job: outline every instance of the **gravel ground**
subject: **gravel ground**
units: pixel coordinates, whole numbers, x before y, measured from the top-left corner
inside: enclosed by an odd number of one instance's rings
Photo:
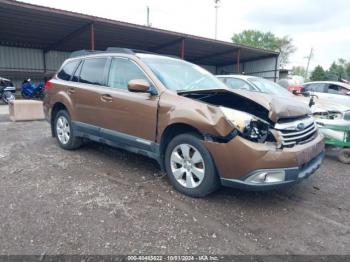
[[[0,254],[139,254],[324,254],[350,254],[350,168],[330,157],[326,158],[320,170],[303,183],[281,191],[253,193],[225,188],[203,199],[193,199],[175,192],[154,161],[134,154],[94,143],[90,143],[76,151],[65,151],[59,148],[55,140],[51,138],[48,124],[44,121],[9,123],[6,116],[1,115],[0,123]]]

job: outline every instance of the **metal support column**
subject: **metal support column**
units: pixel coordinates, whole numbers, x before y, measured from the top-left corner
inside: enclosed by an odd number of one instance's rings
[[[45,76],[46,74],[46,54],[45,50],[42,51],[43,59],[43,70]]]
[[[90,25],[90,46],[91,50],[95,50],[95,30],[94,25],[92,22]]]
[[[240,74],[240,49],[238,49],[236,55],[236,73],[239,74]]]
[[[182,39],[181,44],[181,59],[184,59],[185,57],[185,39]]]
[[[276,56],[275,63],[274,79],[274,83],[275,82],[277,81],[277,77],[278,63],[278,56]]]

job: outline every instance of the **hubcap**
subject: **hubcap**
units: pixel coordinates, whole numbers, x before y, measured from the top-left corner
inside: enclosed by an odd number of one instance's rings
[[[65,145],[66,144],[69,142],[70,136],[71,135],[70,126],[68,121],[65,116],[60,116],[57,121],[56,126],[56,131],[58,138],[61,143]]]
[[[205,166],[203,158],[199,151],[194,147],[188,144],[181,144],[174,148],[171,154],[171,170],[173,175],[178,182],[183,186],[187,188],[194,188],[199,186],[204,179],[205,171]]]
[[[9,102],[15,99],[15,96],[10,92],[8,92],[4,94],[4,97],[7,102]]]

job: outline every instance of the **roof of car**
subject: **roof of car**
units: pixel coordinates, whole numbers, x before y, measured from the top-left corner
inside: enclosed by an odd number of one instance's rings
[[[248,78],[257,77],[255,76],[248,75],[236,74],[231,74],[227,75],[216,75],[216,77],[221,78],[236,78],[244,80],[247,80]]]
[[[179,57],[168,55],[159,54],[155,53],[145,52],[141,50],[134,50],[122,48],[116,48],[115,50],[111,49],[104,51],[97,51],[81,50],[73,52],[69,58],[65,61],[68,61],[85,58],[111,56],[121,56],[130,57],[134,56],[139,57],[163,57],[175,59],[180,59]]]
[[[350,85],[342,82],[334,81],[314,81],[310,82],[307,82],[302,85],[311,84],[335,84],[343,87],[350,90]]]

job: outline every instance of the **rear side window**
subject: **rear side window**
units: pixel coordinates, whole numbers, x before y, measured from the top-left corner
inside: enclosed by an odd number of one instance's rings
[[[107,60],[106,58],[95,58],[93,59],[86,59],[83,64],[82,67],[80,75],[80,82],[85,83],[96,85],[104,85],[104,73],[105,67]]]
[[[81,60],[76,60],[74,61],[68,62],[61,70],[58,74],[57,77],[60,79],[68,81],[71,79],[72,75],[74,72],[76,68],[80,61]]]
[[[326,92],[326,84],[322,83],[313,83],[315,84],[311,84],[305,85],[305,91],[317,92],[321,92],[322,93]]]
[[[128,87],[128,82],[131,80],[138,79],[142,79],[148,81],[147,77],[146,76],[136,64],[127,59],[119,58],[114,58],[112,61],[109,74],[108,82],[108,86],[114,88],[125,89],[125,91]]]

